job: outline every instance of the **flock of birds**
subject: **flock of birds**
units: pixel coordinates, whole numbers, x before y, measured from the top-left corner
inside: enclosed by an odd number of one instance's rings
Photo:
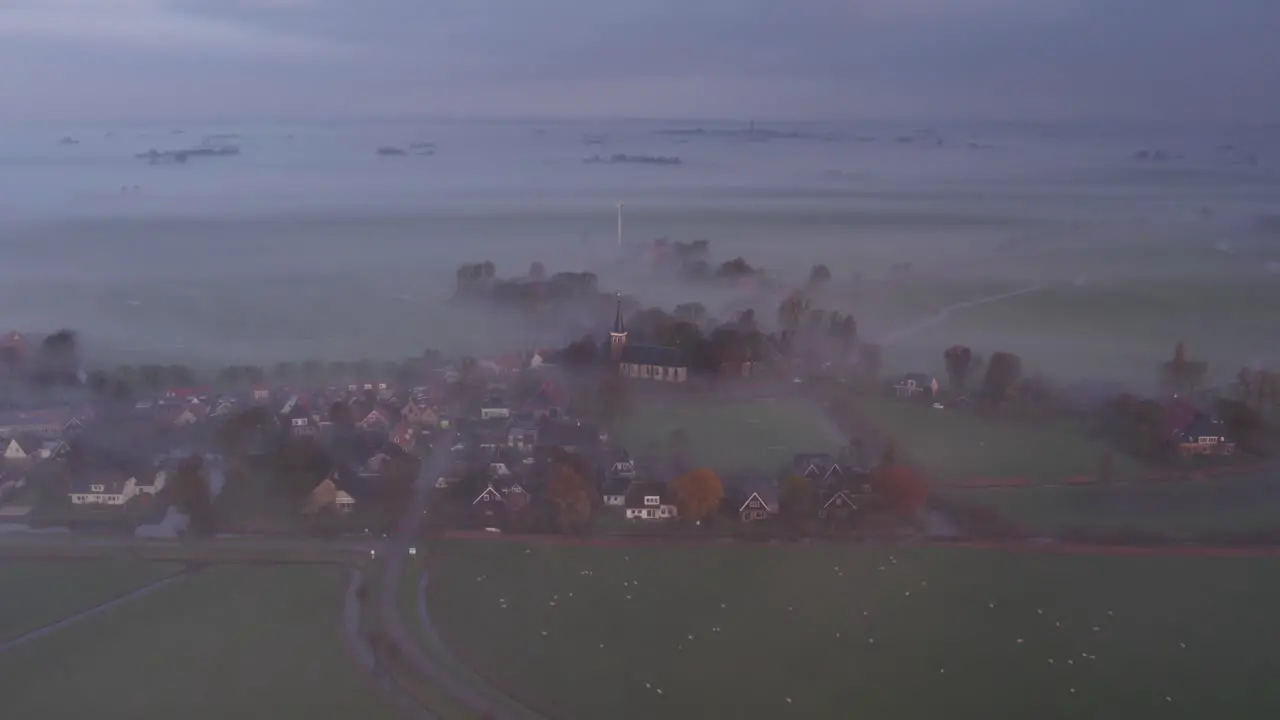
[[[1072,666],[1096,663],[1099,658],[1095,653],[1081,651],[1076,647],[1074,651],[1045,655],[1044,662],[1050,666]],[[1026,636],[1010,637],[1011,651],[1029,653],[1035,643]],[[928,580],[912,576],[910,588],[901,586],[904,598],[911,597],[913,590],[924,593],[929,587]],[[683,652],[699,639],[695,633],[687,633],[673,641],[675,652]],[[640,584],[635,580],[622,580],[622,601],[632,601]],[[1065,629],[1063,621],[1046,616],[1046,611],[1038,606],[1035,610],[1037,616],[1052,624],[1056,631]],[[548,608],[556,608],[567,599],[575,597],[572,591],[563,596],[554,593],[546,602]],[[664,689],[651,679],[638,679],[647,690],[659,695],[665,694]],[[899,563],[897,558],[889,553],[884,564],[878,567],[878,571],[886,572]],[[1106,621],[1088,623],[1088,633],[1104,633]],[[496,599],[499,610],[511,609],[512,601],[505,596]],[[988,611],[1000,612],[1005,608],[999,603],[992,599],[985,604]],[[707,630],[712,634],[719,634],[725,631],[721,625],[711,625]],[[865,638],[866,645],[875,645],[878,639],[869,631]],[[832,566],[832,572],[839,577],[845,577],[845,571],[839,566]],[[579,577],[592,577],[595,571],[583,569],[578,572]],[[1066,685],[1067,694],[1076,695],[1079,689],[1074,685]],[[1156,699],[1171,704],[1174,700],[1172,693]],[[786,706],[796,703],[791,696],[785,696],[780,699]],[[540,637],[548,638],[553,637],[547,629],[540,629]],[[1185,641],[1178,641],[1177,646],[1179,651],[1188,649]],[[947,666],[937,667],[938,674],[947,674]],[[723,611],[729,608],[729,602],[722,602],[718,605]],[[475,581],[484,582],[488,576],[479,574]],[[794,605],[787,605],[785,613],[795,612]],[[1105,612],[1108,618],[1114,618],[1115,612],[1109,609]],[[860,611],[863,617],[870,617],[870,611],[865,609]],[[842,639],[842,632],[838,630],[834,632],[835,639]],[[624,555],[622,561],[630,561],[630,555]],[[605,643],[599,643],[599,649],[607,649]],[[529,548],[525,548],[525,554],[533,553]]]

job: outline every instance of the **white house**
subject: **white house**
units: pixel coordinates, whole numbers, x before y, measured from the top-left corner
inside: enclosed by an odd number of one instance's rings
[[[630,520],[672,520],[678,517],[678,510],[670,498],[666,485],[662,483],[644,481],[646,482],[632,482],[626,493],[625,502],[625,517]]]
[[[29,440],[16,438],[8,441],[5,445],[3,457],[6,461],[18,463],[27,462],[38,458],[40,446],[37,442]]]

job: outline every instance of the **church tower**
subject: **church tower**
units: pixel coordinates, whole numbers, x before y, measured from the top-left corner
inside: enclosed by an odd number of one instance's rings
[[[621,298],[619,294],[618,298],[614,325],[613,329],[610,333],[610,347],[611,357],[614,362],[620,361],[622,354],[627,342],[627,334],[623,320]]]

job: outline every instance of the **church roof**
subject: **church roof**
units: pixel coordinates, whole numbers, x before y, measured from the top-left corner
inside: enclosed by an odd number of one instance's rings
[[[686,366],[678,348],[650,345],[628,345],[623,348],[620,361],[626,363],[667,367],[681,367]]]

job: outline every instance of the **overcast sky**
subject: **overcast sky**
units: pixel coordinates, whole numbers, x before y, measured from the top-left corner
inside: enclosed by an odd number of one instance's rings
[[[1058,118],[1280,121],[1280,0],[0,0],[0,119],[147,119],[509,115],[830,118],[890,117],[1015,119]]]

